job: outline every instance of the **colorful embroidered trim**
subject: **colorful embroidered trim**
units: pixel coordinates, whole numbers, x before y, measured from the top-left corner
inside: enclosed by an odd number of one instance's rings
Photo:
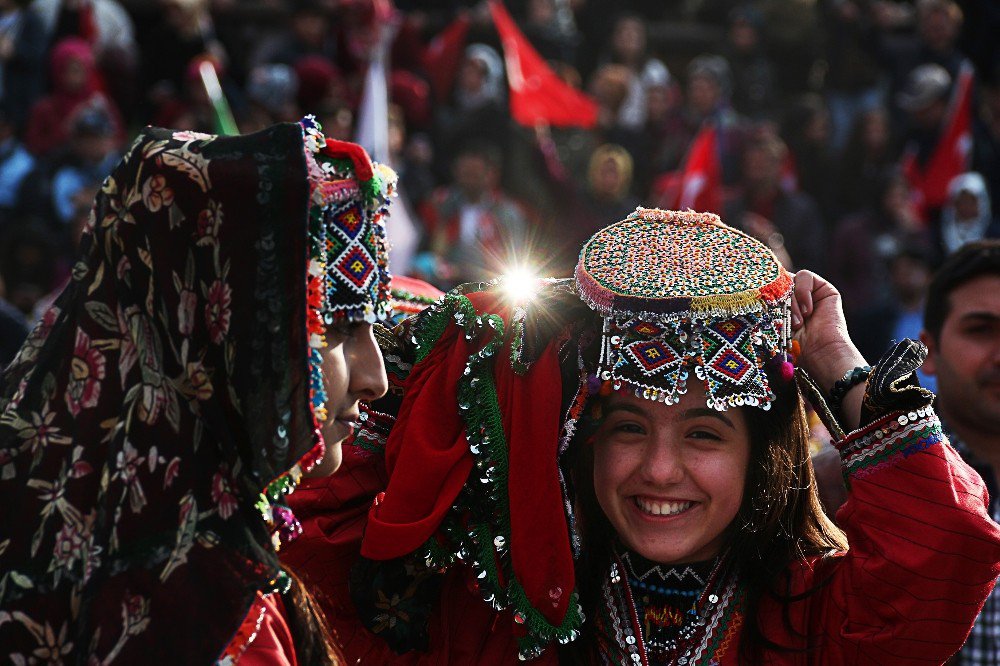
[[[383,455],[390,430],[395,421],[394,417],[375,410],[363,402],[360,407],[359,425],[350,441],[345,442],[375,454]]]
[[[739,584],[736,576],[731,571],[723,576],[711,576],[696,605],[695,617],[684,622],[693,624],[671,649],[679,653],[673,663],[690,665],[711,663],[723,655],[742,624],[746,592]],[[616,558],[603,582],[599,615],[595,619],[599,647],[604,663],[646,666],[650,663],[635,600],[627,580],[625,566]]]
[[[927,406],[905,413],[894,413],[880,419],[862,429],[849,434],[843,441],[835,444],[840,450],[844,468],[844,477],[849,486],[851,478],[862,478],[880,469],[944,441],[940,422],[932,407]]]
[[[552,641],[567,642],[578,636],[583,617],[577,592],[572,591],[567,612],[560,626],[553,625],[531,604],[513,570],[509,549],[511,528],[508,498],[508,468],[507,447],[493,374],[493,365],[504,343],[505,326],[502,318],[494,314],[479,315],[467,297],[451,292],[429,308],[414,330],[412,339],[416,347],[416,363],[425,358],[452,322],[459,326],[467,339],[483,343],[480,350],[470,356],[457,388],[458,407],[465,424],[466,436],[476,465],[436,535],[430,538],[420,552],[429,568],[442,568],[461,560],[476,573],[479,595],[496,610],[512,609],[515,623],[523,625],[526,635],[519,638],[520,657],[524,659],[536,658]]]

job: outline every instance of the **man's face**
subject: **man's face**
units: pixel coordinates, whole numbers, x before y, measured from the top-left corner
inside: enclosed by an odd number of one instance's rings
[[[483,158],[473,154],[465,154],[458,157],[455,162],[453,170],[454,182],[466,197],[471,200],[477,200],[494,185],[494,171],[488,161]]]
[[[953,290],[948,299],[950,308],[937,340],[933,340],[924,332],[921,336],[931,352],[924,364],[924,371],[937,376],[938,396],[944,416],[955,425],[976,431],[1000,433],[1000,275],[984,275],[969,281]]]
[[[688,94],[690,103],[697,114],[701,115],[705,115],[713,111],[720,99],[721,95],[721,91],[717,83],[712,79],[706,76],[699,75],[690,79],[688,89]]]

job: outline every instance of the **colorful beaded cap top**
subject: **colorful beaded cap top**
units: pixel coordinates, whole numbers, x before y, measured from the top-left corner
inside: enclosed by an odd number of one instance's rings
[[[704,383],[709,407],[720,409],[747,404],[768,409],[773,396],[763,364],[787,350],[792,277],[763,244],[726,225],[714,214],[639,208],[625,219],[598,232],[584,245],[576,271],[576,283],[582,299],[605,318],[599,377],[616,385],[629,384],[639,396],[674,404],[685,391],[690,370]]]
[[[372,162],[362,147],[356,144],[324,138],[317,122],[310,115],[302,120],[311,193],[310,218],[311,259],[310,275],[319,278],[321,290],[317,295],[324,322],[330,324],[345,320],[373,322],[387,320],[391,313],[389,285],[391,277],[387,269],[388,251],[384,218],[390,198],[394,195],[397,176],[389,167]]]

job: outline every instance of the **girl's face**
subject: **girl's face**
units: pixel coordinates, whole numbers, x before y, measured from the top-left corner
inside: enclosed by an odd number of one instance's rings
[[[613,394],[604,405],[604,418],[594,438],[594,486],[598,502],[623,544],[653,562],[671,564],[701,561],[714,557],[723,545],[725,533],[741,506],[750,454],[750,435],[742,407],[722,412],[707,408],[704,387],[691,385],[678,404],[670,406],[634,396],[630,391]]]

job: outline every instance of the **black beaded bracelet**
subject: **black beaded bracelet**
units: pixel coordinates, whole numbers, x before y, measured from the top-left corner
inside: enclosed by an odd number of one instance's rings
[[[848,391],[855,386],[867,380],[872,371],[872,366],[858,366],[847,372],[840,380],[836,381],[833,387],[829,392],[829,397],[828,406],[833,414],[839,415],[842,406],[842,402]]]

